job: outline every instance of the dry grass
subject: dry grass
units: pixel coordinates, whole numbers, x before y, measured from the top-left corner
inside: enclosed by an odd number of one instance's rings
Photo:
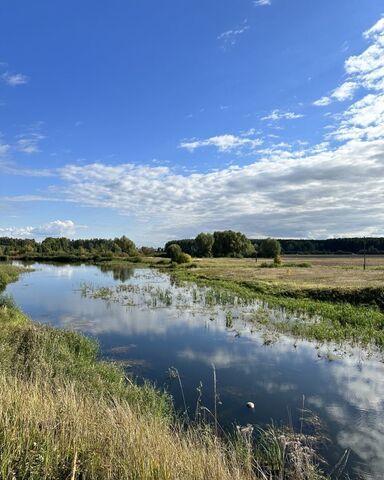
[[[251,471],[247,471],[230,451],[210,434],[195,430],[184,432],[176,427],[171,427],[165,420],[158,417],[143,416],[134,411],[127,402],[119,401],[97,400],[79,393],[74,385],[66,385],[55,391],[48,382],[27,382],[1,375],[0,380],[1,397],[0,404],[0,442],[1,446],[0,469],[2,479],[67,479],[71,478],[94,479],[165,479],[235,480],[256,478]]]
[[[213,258],[209,259],[193,259],[198,268],[195,272],[210,278],[218,278],[224,280],[247,281],[258,281],[276,283],[283,285],[295,286],[299,288],[324,286],[329,287],[357,288],[366,287],[382,287],[384,283],[384,256],[367,258],[367,268],[364,272],[362,268],[363,261],[362,257],[356,256],[345,257],[339,256],[285,256],[282,264],[308,262],[312,268],[289,267],[283,268],[259,268],[263,261],[271,262],[271,260],[258,259],[257,263],[252,259]]]
[[[189,479],[197,480],[256,479],[251,458],[239,457],[233,443],[217,439],[208,425],[185,428],[170,412],[168,398],[147,385],[141,388],[124,379],[124,373],[113,365],[97,360],[97,347],[93,342],[77,334],[33,324],[6,298],[0,306],[0,321],[2,326],[0,340],[0,474],[2,480],[80,479],[147,480]]]

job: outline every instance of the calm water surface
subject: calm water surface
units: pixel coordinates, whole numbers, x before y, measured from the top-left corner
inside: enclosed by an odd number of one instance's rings
[[[189,411],[194,412],[198,395],[197,388],[202,382],[203,404],[211,409],[213,404],[212,363],[216,367],[220,399],[219,412],[220,423],[225,426],[253,423],[263,425],[271,421],[298,424],[300,408],[305,397],[305,406],[320,416],[332,446],[324,452],[329,464],[334,465],[346,449],[352,450],[348,468],[352,478],[384,479],[384,365],[380,360],[357,350],[335,354],[333,345],[319,345],[282,336],[272,338],[255,327],[250,320],[261,308],[257,305],[218,305],[210,299],[208,290],[177,287],[173,285],[168,275],[149,269],[119,269],[104,271],[94,266],[51,265],[35,264],[33,272],[23,275],[17,283],[8,286],[7,292],[14,297],[18,305],[36,321],[78,330],[98,339],[104,356],[123,363],[127,371],[141,378],[150,379],[171,392],[179,409],[183,405],[177,381],[171,381],[167,372],[170,367],[176,367],[180,374]],[[111,288],[103,298],[92,298],[101,286]],[[254,401],[256,408],[252,412],[244,407],[247,401]],[[271,311],[269,315],[280,316],[283,312]]]

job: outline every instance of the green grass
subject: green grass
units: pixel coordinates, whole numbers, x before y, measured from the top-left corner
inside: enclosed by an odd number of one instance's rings
[[[226,280],[209,277],[179,267],[173,274],[174,278],[180,281],[193,281],[199,285],[210,286],[220,290],[229,291],[244,299],[263,301],[271,307],[281,307],[294,314],[304,314],[297,316],[296,320],[275,322],[269,326],[283,332],[292,334],[298,337],[322,341],[349,342],[367,345],[372,343],[381,348],[384,347],[384,313],[375,302],[382,301],[382,293],[374,288],[360,290],[312,288],[301,289],[296,287],[288,288],[275,283],[257,281],[231,280]],[[368,301],[366,305],[358,303],[364,299]],[[357,304],[352,304],[349,300],[353,301]],[[261,322],[265,323],[265,316]]]
[[[5,288],[8,283],[16,282],[20,274],[25,271],[25,269],[21,267],[17,267],[12,265],[7,264],[3,264],[1,265],[0,266],[0,292]]]

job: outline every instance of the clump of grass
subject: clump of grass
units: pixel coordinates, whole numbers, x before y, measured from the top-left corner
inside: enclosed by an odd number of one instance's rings
[[[8,264],[2,264],[4,265],[0,265],[0,291],[2,291],[6,286],[9,283],[16,282],[19,277],[20,274],[26,271],[26,269],[24,268]]]
[[[232,312],[228,312],[226,313],[225,322],[226,328],[232,328],[233,326],[233,316]]]
[[[310,263],[306,262],[294,263],[296,262],[287,262],[283,263],[275,262],[261,262],[259,266],[259,268],[311,268],[312,266]]]

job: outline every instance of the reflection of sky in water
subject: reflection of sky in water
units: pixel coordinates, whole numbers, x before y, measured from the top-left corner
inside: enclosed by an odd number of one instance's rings
[[[236,318],[230,328],[225,327],[225,315],[229,308],[204,311],[199,304],[177,308],[173,306],[158,308],[124,306],[119,303],[83,297],[79,288],[84,281],[97,287],[129,284],[171,288],[175,299],[178,292],[184,296],[189,294],[170,285],[168,277],[151,270],[116,269],[112,272],[89,266],[63,266],[37,265],[33,273],[24,275],[18,282],[9,286],[7,292],[13,295],[16,301],[33,319],[66,328],[76,328],[99,339],[104,353],[107,357],[130,364],[133,373],[154,380],[159,385],[167,385],[179,406],[181,401],[176,384],[170,384],[166,374],[168,367],[178,367],[190,409],[194,411],[199,382],[203,382],[203,403],[212,408],[212,364],[216,365],[221,404],[219,408],[221,422],[225,425],[235,423],[267,423],[272,419],[286,423],[290,415],[297,421],[304,394],[307,406],[321,416],[328,435],[338,447],[327,450],[330,463],[334,465],[345,449],[351,448],[354,467],[365,473],[365,478],[384,478],[384,365],[376,359],[368,359],[357,350],[333,361],[318,358],[334,351],[332,346],[322,346],[317,349],[309,342],[298,342],[282,335],[271,345],[265,344],[263,334],[255,331],[255,327],[243,318]],[[249,399],[257,405],[254,411],[245,410],[244,405]]]

